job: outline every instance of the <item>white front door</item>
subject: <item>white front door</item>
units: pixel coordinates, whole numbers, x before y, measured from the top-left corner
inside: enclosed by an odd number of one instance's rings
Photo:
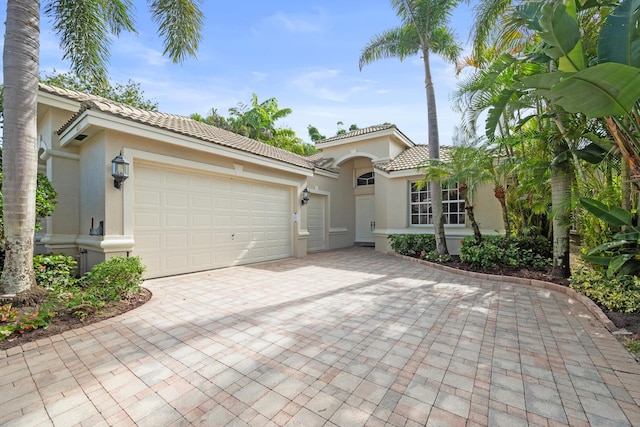
[[[356,242],[369,243],[374,243],[374,238],[373,231],[375,228],[374,195],[365,195],[361,196],[356,196],[356,207],[355,211],[356,215],[356,234],[355,238]]]

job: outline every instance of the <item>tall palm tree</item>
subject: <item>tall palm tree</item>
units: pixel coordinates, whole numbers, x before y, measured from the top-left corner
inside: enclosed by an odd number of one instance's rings
[[[458,0],[391,0],[391,4],[401,21],[401,26],[388,30],[373,37],[363,49],[359,61],[361,71],[364,66],[382,58],[394,57],[403,60],[408,57],[418,54],[422,55],[424,65],[428,131],[429,157],[433,159],[439,159],[439,139],[434,84],[431,72],[430,57],[431,51],[454,64],[462,50],[456,42],[454,34],[448,23],[452,11],[459,2]],[[436,251],[440,254],[448,254],[444,229],[444,220],[442,208],[442,195],[440,183],[433,179],[429,184],[431,189],[435,235],[436,235]]]
[[[2,184],[5,249],[5,261],[0,286],[0,293],[17,294],[35,286],[32,257],[33,253],[35,221],[35,197],[37,170],[36,144],[37,136],[36,116],[39,66],[40,0],[8,0],[3,58],[4,88],[3,180]],[[124,31],[135,31],[132,19],[132,3],[128,0],[48,0],[44,6],[43,13],[53,20],[55,30],[60,39],[65,59],[70,60],[72,71],[78,75],[88,75],[98,80],[106,80],[110,37]],[[195,54],[199,42],[203,16],[198,6],[199,0],[148,0],[153,19],[158,25],[158,31],[165,41],[164,53],[176,62],[183,61],[187,56]]]

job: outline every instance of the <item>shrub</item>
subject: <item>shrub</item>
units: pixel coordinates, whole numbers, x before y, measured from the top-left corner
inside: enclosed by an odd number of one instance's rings
[[[436,251],[431,251],[429,252],[421,252],[420,254],[420,258],[427,261],[439,263],[444,263],[448,262],[452,260],[452,257],[448,254],[439,255]]]
[[[570,287],[576,291],[586,296],[592,300],[597,304],[611,311],[616,311],[628,313],[640,313],[640,281],[639,277],[627,276],[614,277],[608,278],[604,273],[585,268],[581,268],[572,274],[570,281]]]
[[[396,253],[411,256],[418,256],[422,253],[428,253],[436,250],[436,243],[435,236],[430,234],[397,234],[393,235],[388,235],[391,247]]]
[[[546,270],[550,267],[552,250],[550,242],[542,236],[522,236],[514,237],[508,240],[502,236],[485,236],[479,244],[472,235],[463,239],[460,250],[460,257],[461,261],[468,264],[481,271],[487,271],[503,266],[518,268],[525,268],[537,270]]]
[[[143,282],[142,275],[145,269],[139,257],[113,257],[105,262],[95,265],[91,271],[86,274],[83,281],[83,285],[88,293],[95,299],[106,303],[119,301],[123,299],[131,293],[136,293],[140,291],[140,286]]]
[[[76,280],[75,276],[76,272],[77,262],[73,257],[60,254],[49,254],[45,255],[38,255],[34,256],[34,270],[36,282],[40,287],[50,291],[57,291],[70,286],[74,284]]]

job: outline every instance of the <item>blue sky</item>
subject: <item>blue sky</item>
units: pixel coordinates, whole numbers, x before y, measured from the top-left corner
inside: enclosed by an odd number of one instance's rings
[[[292,107],[293,113],[278,123],[292,128],[304,141],[309,141],[306,125],[313,124],[326,136],[333,136],[338,129],[337,122],[343,121],[345,128],[354,123],[361,127],[387,122],[395,123],[414,143],[427,144],[426,106],[422,59],[417,56],[401,62],[396,59],[380,60],[359,71],[358,60],[362,47],[376,34],[399,24],[388,0],[313,0],[305,1],[277,0],[264,1],[237,0],[233,2],[203,1],[205,20],[203,39],[196,59],[189,59],[183,64],[175,64],[162,56],[162,45],[148,12],[146,2],[135,1],[137,34],[124,34],[113,40],[109,73],[111,81],[123,83],[130,79],[139,83],[146,96],[159,104],[160,111],[184,115],[197,112],[204,115],[214,106],[221,115],[240,102],[248,103],[253,92],[262,100],[272,97],[277,98],[281,107]],[[453,131],[459,120],[459,115],[451,111],[450,93],[457,83],[454,66],[434,57],[432,68],[436,89],[441,145],[450,144]],[[50,23],[43,17],[41,28],[41,73],[68,71],[68,63],[63,62],[57,39],[50,29]],[[467,42],[472,14],[467,5],[461,5],[454,15],[452,23],[461,42]],[[4,20],[5,8],[0,16]]]

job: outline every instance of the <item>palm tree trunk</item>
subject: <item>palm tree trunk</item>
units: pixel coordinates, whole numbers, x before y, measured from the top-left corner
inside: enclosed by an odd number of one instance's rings
[[[570,224],[569,211],[571,196],[571,174],[568,162],[563,162],[551,168],[552,205],[554,210],[552,219],[553,229],[553,261],[552,278],[566,278],[570,276]]]
[[[39,34],[40,2],[36,0],[8,0],[7,7],[5,40],[3,56],[4,90],[4,143],[2,156],[3,176],[2,182],[5,262],[0,285],[4,294],[16,294],[35,286],[33,267],[33,257],[35,222],[35,203],[37,168],[37,125],[36,121],[39,62]]]
[[[509,218],[509,214],[507,205],[506,200],[506,189],[501,185],[495,184],[494,189],[494,195],[498,200],[500,204],[503,216],[503,220],[505,229],[505,237],[508,241],[510,238],[512,233],[511,228],[511,224]]]
[[[429,157],[435,159],[439,159],[439,137],[435,96],[433,82],[430,67],[429,49],[423,47],[423,57],[425,73],[425,86],[427,102],[428,135]],[[442,191],[440,182],[431,179],[430,184],[433,220],[436,243],[436,252],[440,255],[448,254],[444,225],[444,218],[442,204]]]
[[[476,222],[473,207],[472,205],[469,205],[467,201],[465,201],[466,207],[465,205],[465,209],[473,230],[475,239],[477,243],[481,243],[482,239],[482,236],[479,227],[478,223]]]

